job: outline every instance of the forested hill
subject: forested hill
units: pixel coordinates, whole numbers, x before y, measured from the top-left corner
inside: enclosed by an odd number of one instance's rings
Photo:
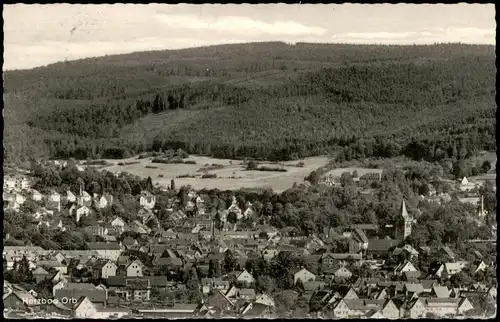
[[[167,51],[144,52],[63,62],[29,70],[9,71],[4,73],[5,131],[5,153],[7,162],[32,158],[118,158],[148,150],[181,148],[191,153],[233,158],[244,157],[280,160],[323,154],[341,147],[345,158],[364,156],[390,156],[404,153],[418,159],[460,158],[472,153],[474,149],[495,149],[495,55],[494,46],[453,44],[422,46],[335,45],[301,43],[294,45],[276,42],[225,45]]]

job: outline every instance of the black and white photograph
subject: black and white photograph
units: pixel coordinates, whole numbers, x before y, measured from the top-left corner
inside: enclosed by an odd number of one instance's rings
[[[497,311],[496,130],[496,25],[494,4],[355,4],[297,4],[270,4],[3,4],[3,27],[3,297],[4,319],[495,319]]]

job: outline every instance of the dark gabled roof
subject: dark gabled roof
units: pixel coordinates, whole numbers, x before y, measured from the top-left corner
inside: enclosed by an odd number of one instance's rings
[[[450,258],[454,258],[455,256],[454,252],[447,246],[442,246],[442,248],[441,248]]]
[[[322,253],[322,258],[329,257],[330,257],[337,260],[348,260],[346,259],[361,260],[362,258],[362,254],[341,253],[332,253],[328,252],[323,254]]]
[[[307,261],[305,262],[312,263],[317,263],[322,259],[322,255],[320,254],[316,255],[307,255],[305,259]]]
[[[368,238],[362,229],[359,228],[355,228],[354,231],[355,234],[354,235],[358,237],[362,243],[367,243],[369,242]]]
[[[437,281],[438,280],[420,280],[420,283],[423,285],[424,289],[431,289],[435,284],[436,286]]]
[[[96,242],[90,242],[85,244],[89,250],[119,250],[121,249],[118,243],[114,243]]]
[[[419,271],[406,271],[403,273],[406,277],[407,278],[419,278],[421,276],[421,272]]]
[[[351,229],[355,229],[358,228],[364,230],[378,230],[378,226],[374,224],[355,224],[350,226]]]
[[[161,257],[154,260],[155,267],[156,266],[164,266],[162,265],[171,266],[182,266],[182,260],[179,258],[171,258]]]
[[[94,289],[95,290],[84,290],[74,289],[70,290],[64,289],[59,289],[61,290],[56,290],[55,297],[59,299],[66,298],[77,298],[86,297],[92,302],[97,302],[101,303],[106,301],[106,292],[107,291]]]
[[[367,250],[370,251],[388,251],[393,247],[397,246],[399,244],[399,240],[387,239],[372,239],[368,241],[368,246]]]

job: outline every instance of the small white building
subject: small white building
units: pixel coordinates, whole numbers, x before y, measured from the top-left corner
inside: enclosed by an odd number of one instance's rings
[[[34,189],[32,191],[32,200],[37,201],[41,201],[43,199],[43,195],[38,191]]]
[[[76,222],[79,222],[81,218],[86,217],[90,214],[91,209],[85,206],[82,206],[75,210],[75,218]]]
[[[128,277],[132,277],[143,276],[143,274],[142,270],[143,266],[141,262],[139,260],[135,260],[128,265],[126,269],[126,273]]]
[[[299,279],[304,283],[311,281],[315,281],[316,277],[314,274],[307,270],[307,269],[304,268],[294,274],[294,284],[296,284]]]
[[[67,192],[66,190],[66,196],[67,202],[75,203],[76,201],[76,197],[72,192],[68,190]]]
[[[153,209],[155,205],[156,201],[156,197],[152,194],[150,192],[144,191],[143,191],[140,196],[139,200],[141,208],[142,207],[144,207],[149,209]]]

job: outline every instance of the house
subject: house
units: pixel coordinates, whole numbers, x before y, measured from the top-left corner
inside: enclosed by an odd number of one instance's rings
[[[401,248],[397,247],[394,249],[393,254],[394,256],[398,256],[402,254],[404,254],[407,259],[411,260],[417,258],[419,254],[419,252],[409,245],[406,245]]]
[[[16,187],[16,177],[15,177],[11,175],[8,175],[4,176],[4,182],[3,186],[4,192],[12,192]]]
[[[384,257],[388,257],[391,249],[392,249],[398,245],[400,241],[392,239],[370,239],[368,244],[367,253],[368,254],[370,254],[374,256]]]
[[[372,172],[370,173],[366,173],[359,177],[359,185],[363,187],[369,186],[375,182],[377,182],[381,181],[381,173],[377,172]]]
[[[395,270],[394,268],[394,273],[398,275],[402,275],[406,272],[418,272],[418,271],[413,264],[409,261],[406,261],[396,266]]]
[[[109,233],[107,228],[103,226],[99,225],[95,225],[87,227],[84,228],[85,232],[93,236],[99,236],[105,238],[103,237],[108,235],[108,233]]]
[[[303,282],[301,283],[303,283],[316,280],[316,276],[312,273],[307,270],[307,269],[304,268],[294,274],[294,284],[296,284],[299,279]]]
[[[91,207],[92,203],[92,198],[89,193],[85,191],[81,188],[78,197],[76,198],[77,200],[77,205],[83,207],[83,206],[87,207]]]
[[[345,267],[343,266],[334,272],[334,276],[337,278],[342,278],[346,280],[350,279],[352,276],[353,274]]]
[[[420,278],[421,276],[421,272],[419,271],[405,271],[403,274],[404,280],[409,282],[413,282]]]
[[[76,206],[72,206],[70,209],[70,212],[72,216],[75,216],[75,220],[77,223],[84,217],[88,217],[91,212],[90,208],[89,208],[86,206],[82,206],[77,208]]]
[[[453,251],[447,246],[442,246],[439,250],[437,254],[440,258],[441,260],[446,261],[454,262],[456,259],[456,257]]]
[[[234,308],[234,305],[232,301],[223,294],[221,290],[217,290],[216,292],[207,298],[206,305],[209,307],[215,308],[223,312]]]
[[[68,191],[70,190],[66,191],[66,201],[69,203],[76,203],[77,200],[75,195],[70,191]]]
[[[415,319],[422,318],[426,317],[427,314],[427,310],[426,305],[422,299],[417,298],[406,302],[401,305],[400,310],[400,318],[408,318]]]
[[[95,305],[90,301],[88,297],[82,296],[75,305],[74,308],[74,317],[77,318],[82,319],[89,318],[93,318],[96,316],[97,312]]]
[[[326,252],[321,255],[321,259],[320,260],[323,270],[329,270],[333,268],[336,268],[337,265],[346,265],[351,261],[358,261],[362,260],[362,254],[354,254],[348,253],[344,254],[340,253],[332,253]]]
[[[236,298],[238,295],[239,288],[235,287],[237,286],[233,286],[225,293],[226,297],[227,297],[231,299]]]
[[[227,209],[228,213],[231,213],[236,215],[237,220],[240,220],[243,216],[241,209],[238,207],[236,198],[233,195],[233,198],[231,206]]]
[[[246,270],[244,270],[241,272],[237,271],[230,273],[236,277],[236,281],[242,282],[250,284],[254,282],[255,282],[255,280],[253,276]]]
[[[39,306],[38,301],[32,295],[22,288],[18,286],[5,283],[3,297],[4,313],[6,309],[14,310],[18,310],[26,312],[30,311],[33,308]]]
[[[104,196],[99,197],[94,200],[94,206],[98,209],[103,209],[109,206],[108,201]]]
[[[70,308],[71,304],[66,304],[66,305],[58,301],[52,301],[46,304],[41,304],[40,307],[41,310],[48,313],[52,315],[56,315],[63,316],[68,318],[72,316],[74,311]]]
[[[420,282],[422,285],[424,289],[424,292],[429,293],[431,292],[433,287],[437,285],[438,285],[437,280],[432,280],[422,279],[424,280],[420,280]]]
[[[368,247],[369,240],[363,230],[359,228],[355,228],[351,233],[349,237],[349,253],[357,253],[366,250]]]
[[[6,206],[6,208],[12,209],[16,211],[18,211],[23,203],[24,203],[26,199],[25,200],[24,196],[18,193],[6,194],[4,193],[3,197],[4,203]]]
[[[458,304],[457,313],[458,314],[463,314],[468,312],[474,309],[474,307],[470,300],[466,297],[462,297],[464,298],[461,298]]]
[[[461,272],[463,267],[458,263],[445,263],[443,264],[444,268],[442,272],[442,276],[445,277],[449,278],[450,277]]]
[[[436,285],[432,288],[431,292],[431,296],[433,297],[440,298],[449,298],[450,292],[446,286],[440,286]]]
[[[122,246],[127,249],[133,248],[134,246],[138,246],[139,244],[137,240],[130,237],[125,237],[121,243]]]
[[[48,273],[43,267],[38,266],[32,273],[32,274],[36,281],[36,283],[38,283],[46,279],[53,274]]]
[[[68,283],[62,288],[56,289],[54,292],[54,297],[56,298],[64,304],[64,298],[71,299],[79,299],[82,297],[87,297],[93,304],[101,306],[105,305],[107,301],[107,292],[102,290],[97,289],[93,284],[79,283]]]
[[[264,304],[260,303],[249,303],[243,310],[241,314],[241,317],[245,318],[258,319],[274,319],[279,317],[277,312],[273,306],[268,306]]]
[[[268,295],[265,293],[264,293],[257,296],[254,302],[263,304],[267,306],[270,306],[275,307],[275,303],[273,299]]]
[[[343,299],[349,300],[353,299],[357,299],[359,298],[357,294],[353,288],[351,287],[347,287],[349,288],[345,288],[341,290],[340,291],[340,295],[341,295]]]
[[[239,289],[237,293],[237,297],[240,299],[249,301],[253,301],[256,297],[255,290],[250,288],[248,289]]]
[[[174,303],[176,304],[170,306],[160,308],[144,309],[139,309],[137,310],[140,315],[146,318],[161,318],[165,319],[194,318],[198,310],[198,304],[180,304]]]
[[[111,222],[111,226],[117,230],[120,233],[124,231],[124,228],[126,224],[124,220],[122,218],[118,217],[117,217]]]
[[[439,317],[454,316],[458,314],[462,314],[474,308],[473,307],[469,300],[465,297],[463,298],[429,298],[425,299],[426,308],[428,312],[433,314]]]
[[[410,294],[418,294],[416,295],[423,293],[424,291],[423,285],[420,283],[405,283],[403,287],[403,288],[402,292],[407,296]]]
[[[154,195],[147,191],[143,191],[140,196],[139,201],[141,207],[144,207],[149,209],[153,209],[156,203],[156,198]]]
[[[86,246],[88,250],[90,250],[95,251],[96,255],[100,258],[109,259],[113,261],[117,260],[121,253],[121,249],[119,244],[115,242],[92,242],[90,243],[86,243]]]
[[[277,229],[271,226],[266,224],[259,227],[258,232],[260,236],[260,234],[264,234],[268,237],[266,238],[271,238],[277,236],[279,232]]]
[[[384,316],[380,310],[379,311],[375,310],[370,310],[366,315],[367,318],[372,319],[384,319],[387,317],[384,317]]]
[[[255,215],[255,211],[253,209],[251,205],[246,208],[246,209],[243,213],[244,218],[249,218]]]
[[[99,262],[95,264],[92,271],[93,271],[93,275],[95,279],[107,279],[111,276],[116,276],[118,266],[117,268],[116,264],[112,261],[108,260],[100,260]]]
[[[61,211],[61,195],[58,193],[54,191],[48,195],[47,206],[47,208],[53,210],[57,211]]]
[[[478,273],[478,272],[482,271],[484,272],[488,267],[484,261],[482,260],[478,260],[480,261],[476,261],[473,265],[473,270],[474,274]]]
[[[468,191],[474,189],[476,186],[477,188],[477,183],[471,182],[465,177],[461,180],[460,185],[460,190],[463,191]]]
[[[333,317],[336,318],[345,319],[351,316],[351,310],[343,299],[341,299],[332,304],[334,305],[333,312]]]
[[[43,199],[43,195],[38,191],[34,189],[32,191],[32,200],[35,201],[41,201]]]
[[[333,174],[329,174],[322,179],[322,182],[326,185],[331,187],[334,186],[340,186],[341,184],[340,176],[334,176]]]
[[[208,294],[211,290],[218,291],[226,292],[229,288],[229,281],[225,281],[220,278],[202,278],[201,281],[201,288],[204,294]]]
[[[134,221],[125,227],[124,231],[129,231],[134,232],[138,234],[144,235],[148,235],[151,231],[151,229],[147,226],[140,222],[136,220]]]
[[[143,276],[143,269],[144,265],[138,260],[135,260],[126,266],[126,276],[136,277],[139,276]]]
[[[67,274],[67,266],[61,263],[56,260],[39,260],[41,261],[37,261],[37,266],[41,267],[45,267],[51,269],[53,269],[60,272],[64,274]]]

